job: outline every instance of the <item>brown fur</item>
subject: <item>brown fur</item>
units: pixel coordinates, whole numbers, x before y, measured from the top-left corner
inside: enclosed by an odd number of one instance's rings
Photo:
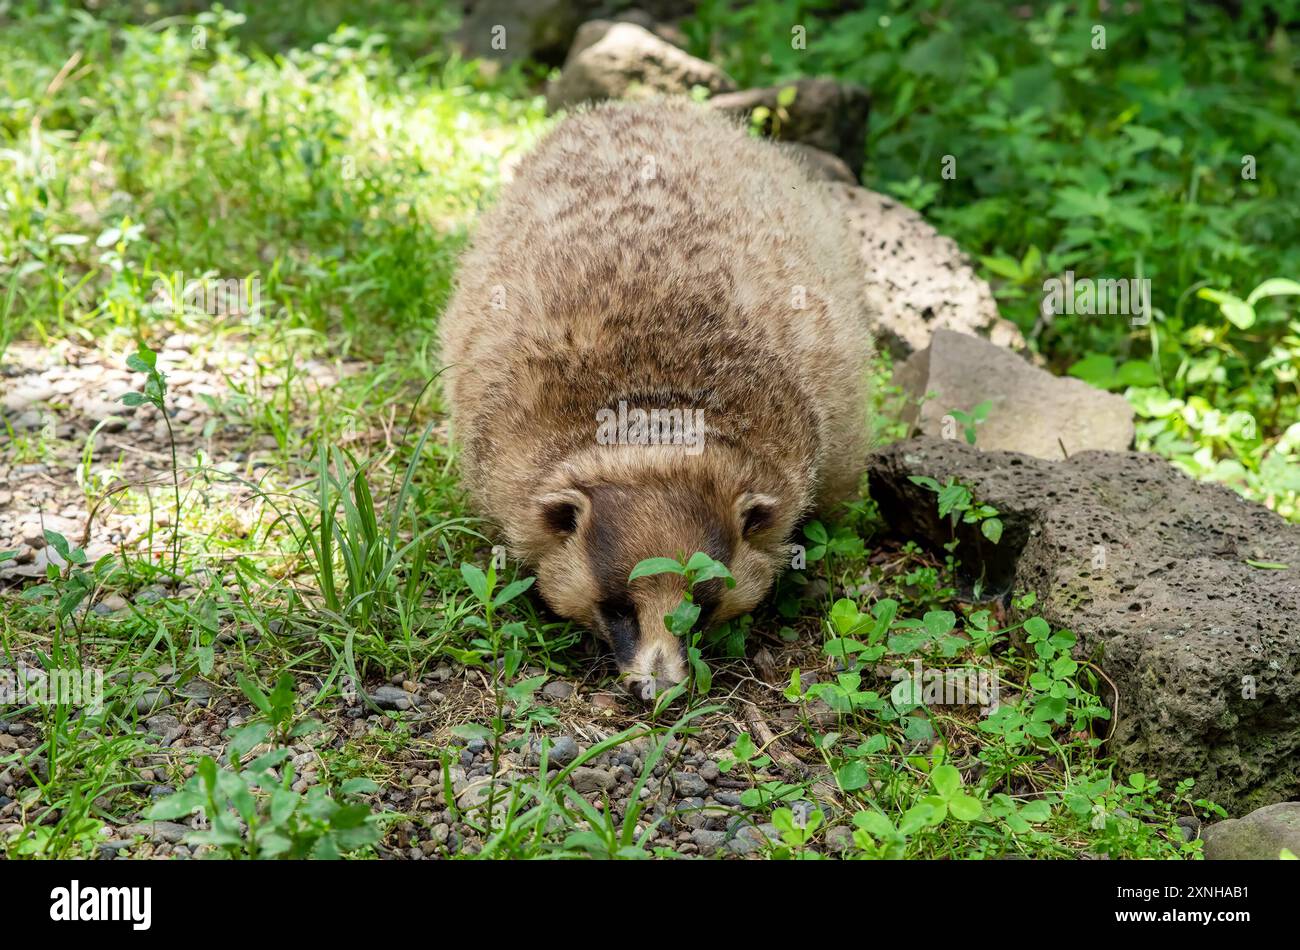
[[[644,680],[683,678],[681,646],[662,622],[681,597],[681,579],[664,575],[627,584],[627,574],[641,558],[707,551],[727,563],[738,582],[734,589],[704,591],[713,621],[735,616],[758,604],[788,557],[786,543],[793,528],[815,505],[824,508],[856,490],[866,452],[866,366],[871,351],[854,244],[820,186],[779,150],[746,134],[729,121],[687,102],[601,106],[565,120],[524,160],[497,205],[483,216],[442,324],[443,357],[454,432],[461,445],[464,476],[478,509],[501,527],[512,554],[537,570],[539,592],[557,612],[589,625],[614,644],[621,669]],[[596,441],[597,411],[616,408],[621,399],[630,407],[703,409],[706,443],[698,455],[674,445],[601,445]],[[631,651],[617,628],[634,614],[636,643]]]

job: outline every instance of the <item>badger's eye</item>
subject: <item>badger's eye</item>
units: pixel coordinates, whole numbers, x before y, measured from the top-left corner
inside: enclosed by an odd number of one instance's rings
[[[600,600],[598,607],[602,620],[607,624],[612,625],[621,622],[635,622],[636,618],[635,608],[630,598],[609,598]]]

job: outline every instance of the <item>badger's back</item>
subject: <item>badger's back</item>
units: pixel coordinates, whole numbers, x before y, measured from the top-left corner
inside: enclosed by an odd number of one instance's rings
[[[709,437],[749,448],[756,456],[823,497],[852,489],[865,447],[863,374],[870,347],[853,243],[823,192],[785,155],[723,118],[689,102],[604,106],[566,119],[525,158],[494,209],[484,215],[460,267],[457,290],[441,325],[453,430],[462,444],[467,482],[486,513],[503,522],[548,469],[594,440],[596,411],[626,400],[630,405],[703,408]]]

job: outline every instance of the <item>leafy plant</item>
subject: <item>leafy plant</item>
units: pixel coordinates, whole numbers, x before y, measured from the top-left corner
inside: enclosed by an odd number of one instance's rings
[[[180,471],[175,433],[166,405],[167,386],[165,375],[157,369],[157,354],[142,342],[136,353],[128,357],[126,363],[128,369],[146,375],[143,391],[124,393],[120,398],[125,406],[133,408],[147,404],[153,406],[164,420],[171,453],[171,471],[174,493],[174,508],[172,522],[172,575],[176,577],[180,558],[180,533],[182,514],[180,483]]]
[[[315,729],[319,725],[310,719],[293,726],[295,701],[293,678],[284,672],[269,695],[248,677],[239,676],[240,687],[261,715],[229,734],[228,765],[221,768],[211,756],[201,757],[194,776],[180,790],[152,805],[147,816],[150,820],[175,820],[199,811],[205,827],[185,835],[188,844],[208,846],[227,858],[272,859],[335,858],[373,846],[381,836],[377,818],[356,796],[375,791],[379,787],[368,778],[349,779],[339,788],[339,801],[323,786],[313,786],[305,794],[294,791],[295,771],[288,742]],[[245,765],[243,758],[267,742],[270,748]]]
[[[934,793],[921,801],[933,809],[928,820],[930,824],[937,825],[943,821],[950,815],[958,821],[969,822],[979,819],[983,813],[983,807],[979,799],[965,792],[960,772],[951,765],[945,763],[936,767],[930,774],[930,783]]]
[[[908,476],[910,481],[935,493],[937,497],[938,514],[942,518],[950,518],[954,531],[958,521],[965,524],[979,525],[982,535],[994,544],[1000,542],[1004,526],[995,507],[975,502],[970,488],[958,482],[951,475],[942,486],[933,478],[926,476]]]
[[[985,400],[971,408],[969,412],[956,409],[949,410],[949,414],[954,420],[962,425],[965,438],[968,444],[975,445],[977,436],[977,426],[981,424],[987,420],[992,404],[991,400]]]
[[[695,686],[702,695],[707,695],[711,688],[712,673],[703,659],[700,647],[703,631],[694,629],[702,609],[693,601],[692,590],[697,585],[717,578],[729,587],[734,587],[736,582],[725,565],[703,552],[697,552],[684,559],[658,557],[646,559],[634,566],[629,576],[629,583],[640,578],[668,573],[683,576],[687,584],[682,599],[672,613],[663,618],[668,630],[678,637],[688,638],[687,658]],[[656,700],[655,711],[663,709],[686,690],[689,684],[684,681],[665,690]]]

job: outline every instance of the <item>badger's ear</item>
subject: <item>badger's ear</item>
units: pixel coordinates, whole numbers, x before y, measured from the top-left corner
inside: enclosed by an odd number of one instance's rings
[[[540,496],[535,500],[541,523],[547,532],[557,537],[565,538],[574,534],[590,509],[590,502],[586,495],[575,489],[564,489]]]
[[[740,495],[737,499],[735,506],[737,522],[742,538],[747,540],[759,535],[775,526],[776,522],[778,499],[772,496],[758,493],[747,492]]]

